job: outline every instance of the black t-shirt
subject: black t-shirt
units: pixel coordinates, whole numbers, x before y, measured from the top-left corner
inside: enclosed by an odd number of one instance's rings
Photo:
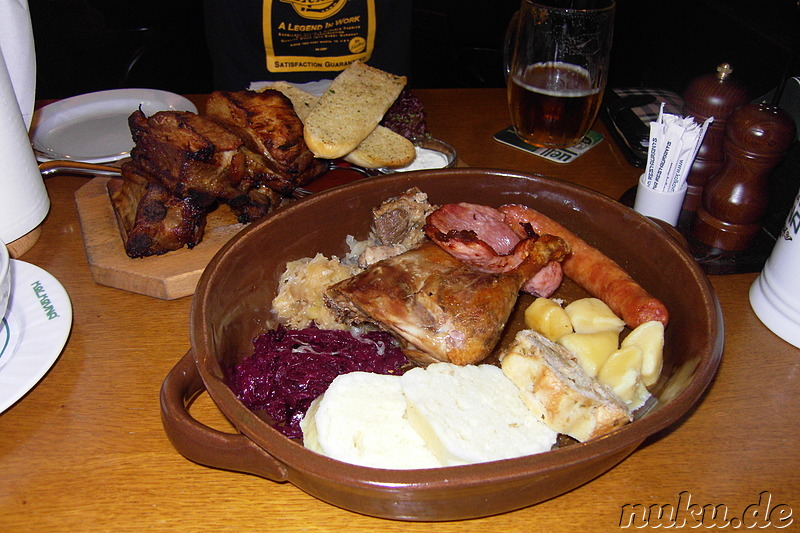
[[[251,82],[282,80],[298,83],[333,78],[352,61],[361,60],[371,66],[399,75],[408,75],[409,67],[412,1],[406,0],[204,0],[206,35],[213,65],[216,89],[239,90],[247,88]]]

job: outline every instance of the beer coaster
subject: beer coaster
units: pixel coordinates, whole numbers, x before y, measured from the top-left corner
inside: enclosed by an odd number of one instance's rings
[[[553,162],[561,164],[567,164],[576,159],[601,142],[605,137],[598,132],[593,130],[589,131],[582,141],[574,147],[558,149],[552,148],[542,148],[533,146],[520,139],[515,132],[513,126],[510,126],[494,135],[494,139],[502,143],[527,152],[532,153]]]

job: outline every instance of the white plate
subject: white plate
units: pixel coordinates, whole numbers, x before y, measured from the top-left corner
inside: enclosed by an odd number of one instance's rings
[[[161,110],[190,111],[196,113],[197,109],[191,101],[177,94],[153,89],[117,89],[84,94],[58,101],[43,107],[35,112],[31,127],[31,139],[39,161],[56,160],[70,160],[91,163],[101,163],[115,161],[128,156],[133,144],[127,118],[139,108],[148,116]]]
[[[12,291],[7,313],[3,321],[3,331],[0,335],[0,339],[8,341],[0,354],[0,414],[22,397],[39,382],[55,362],[63,349],[72,326],[72,307],[68,294],[60,283],[49,273],[34,265],[16,260],[11,260]]]

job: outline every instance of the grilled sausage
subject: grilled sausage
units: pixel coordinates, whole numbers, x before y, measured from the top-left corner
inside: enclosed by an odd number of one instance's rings
[[[648,321],[659,321],[666,326],[669,318],[667,309],[662,302],[651,295],[642,287],[613,260],[550,218],[530,208],[519,205],[505,205],[498,209],[504,213],[509,224],[522,225],[529,224],[534,232],[541,234],[551,234],[561,237],[571,245],[572,253],[562,261],[562,267],[565,274],[593,296],[602,300],[632,328]]]

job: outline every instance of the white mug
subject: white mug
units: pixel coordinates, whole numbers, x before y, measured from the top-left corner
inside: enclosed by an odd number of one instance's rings
[[[799,192],[781,233],[762,271],[751,287],[749,295],[752,308],[760,320],[777,335],[794,346],[800,348],[800,192]]]

